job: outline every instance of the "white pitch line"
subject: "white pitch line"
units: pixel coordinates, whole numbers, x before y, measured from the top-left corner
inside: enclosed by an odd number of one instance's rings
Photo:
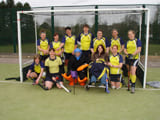
[[[9,83],[14,84],[18,84],[16,83],[20,84],[23,84],[32,85],[32,83],[26,82],[20,83],[22,82],[18,82],[6,81],[0,81],[0,83],[7,83],[11,84]],[[160,89],[156,88],[158,89],[150,88],[144,88],[146,89],[142,88],[134,88],[138,90],[142,90],[155,91],[159,91]],[[119,88],[122,89],[129,89],[127,88]],[[80,86],[75,86],[78,87],[82,87]],[[66,84],[66,86],[67,86],[67,85]],[[83,88],[84,88],[84,87],[83,86]]]
[[[0,83],[6,83],[19,84],[31,84],[33,83],[23,82],[24,83],[19,82],[7,81],[0,81]]]

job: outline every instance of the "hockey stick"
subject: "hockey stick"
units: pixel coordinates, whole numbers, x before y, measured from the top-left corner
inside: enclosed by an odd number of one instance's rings
[[[111,92],[108,90],[108,82],[107,73],[106,75],[106,92],[109,93]]]
[[[56,77],[56,83],[58,83],[66,92],[70,93],[72,91],[68,89],[63,85],[63,84],[58,81],[59,79],[59,77]]]

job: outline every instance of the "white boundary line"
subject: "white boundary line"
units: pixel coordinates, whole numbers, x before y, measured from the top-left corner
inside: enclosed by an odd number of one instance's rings
[[[30,82],[22,82],[24,83],[10,81],[0,81],[0,85],[3,85],[1,83],[14,84],[18,84],[16,83],[21,84],[32,85],[32,82],[28,83]],[[144,88],[146,89],[142,88],[134,88],[137,90],[142,90],[155,91],[159,91],[160,89],[159,88],[155,89],[157,88]],[[119,89],[123,89],[127,90],[129,88],[124,87]],[[85,87],[79,86],[75,86],[78,87],[84,88]],[[66,84],[66,86],[67,86],[67,85]]]

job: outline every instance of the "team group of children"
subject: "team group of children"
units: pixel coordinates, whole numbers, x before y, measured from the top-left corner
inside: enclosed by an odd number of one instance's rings
[[[97,31],[97,38],[89,31],[89,27],[86,23],[83,27],[83,32],[77,37],[73,35],[70,27],[65,28],[65,34],[61,42],[59,39],[59,34],[55,33],[53,37],[54,41],[50,42],[46,37],[46,33],[44,30],[40,31],[40,38],[37,42],[37,47],[39,52],[40,53],[34,56],[34,61],[31,66],[27,74],[27,78],[35,78],[35,83],[38,84],[43,75],[45,70],[45,75],[44,84],[47,89],[51,89],[56,84],[58,88],[62,88],[56,81],[63,83],[63,78],[69,81],[69,85],[72,86],[76,83],[80,83],[78,84],[84,87],[88,80],[89,84],[94,87],[97,83],[97,81],[100,81],[99,87],[105,87],[106,79],[110,79],[111,87],[113,89],[119,89],[121,80],[123,62],[122,51],[125,55],[125,63],[127,67],[131,85],[131,92],[134,93],[135,91],[136,75],[136,71],[138,63],[139,58],[139,54],[141,51],[141,41],[135,37],[135,33],[132,29],[128,31],[128,40],[125,44],[120,36],[118,36],[118,31],[115,29],[112,30],[112,38],[109,40],[103,36],[103,32],[100,30]],[[77,75],[77,78],[73,78],[72,71],[76,71]],[[64,66],[67,66],[67,71],[64,70]],[[109,73],[107,71],[109,67]]]

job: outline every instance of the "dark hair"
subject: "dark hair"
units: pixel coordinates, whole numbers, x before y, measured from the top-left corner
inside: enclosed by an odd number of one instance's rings
[[[97,32],[98,34],[98,32],[102,32],[103,34],[103,31],[99,29]]]
[[[128,33],[131,32],[135,35],[137,33],[133,30],[129,30]]]
[[[105,54],[105,49],[103,45],[99,45],[96,50],[95,54],[98,54],[99,53],[98,48],[101,47],[102,47],[103,50],[102,53],[99,54],[101,55]]]
[[[42,33],[46,34],[46,30],[42,29],[41,29],[39,33],[40,36]]]
[[[113,45],[112,48],[112,50],[114,46],[115,47],[118,49],[118,46],[117,45]]]
[[[89,25],[88,24],[84,24],[83,27],[84,28],[85,27],[89,28]]]
[[[113,30],[112,28],[112,34],[113,32],[113,31],[117,31],[118,33],[118,30],[114,28]]]
[[[49,51],[50,52],[51,51],[55,52],[55,49],[54,48],[50,48]]]
[[[59,35],[59,34],[55,32],[53,36],[55,36]]]
[[[65,32],[67,30],[71,30],[71,27],[66,26],[68,27],[65,28]]]

